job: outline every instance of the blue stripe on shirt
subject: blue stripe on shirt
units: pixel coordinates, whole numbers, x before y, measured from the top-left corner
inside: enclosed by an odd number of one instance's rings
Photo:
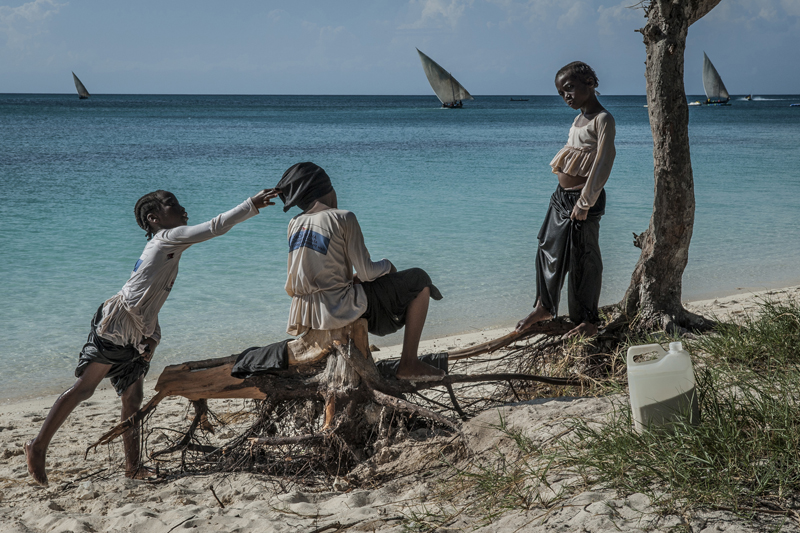
[[[301,247],[305,247],[327,256],[328,246],[329,248],[330,238],[308,229],[301,229],[301,230],[292,235],[289,240],[289,252],[294,251]]]

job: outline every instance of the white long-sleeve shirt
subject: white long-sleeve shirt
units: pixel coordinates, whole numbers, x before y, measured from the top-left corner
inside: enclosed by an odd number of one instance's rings
[[[97,328],[97,334],[115,344],[123,346],[130,344],[136,346],[149,336],[159,341],[161,336],[158,321],[158,313],[169,295],[178,273],[178,267],[182,252],[194,244],[225,234],[235,225],[254,216],[259,212],[249,197],[244,203],[204,223],[192,226],[183,226],[158,231],[147,244],[136,263],[129,279],[119,292],[103,304],[103,316]]]
[[[288,229],[289,253],[285,291],[292,297],[287,332],[292,335],[298,335],[309,329],[329,330],[345,326],[362,316],[368,307],[363,287],[353,283],[353,268],[362,282],[371,281],[390,272],[392,264],[386,259],[373,262],[365,245],[362,231],[354,213],[338,209],[329,209],[315,213],[298,215],[290,221]]]
[[[596,202],[610,175],[616,154],[615,147],[615,120],[611,114],[604,110],[583,126],[575,126],[582,115],[577,115],[569,132],[567,144],[556,155],[550,163],[553,173],[562,172],[566,174],[588,178],[581,190],[581,195],[576,204],[583,210],[591,208]]]

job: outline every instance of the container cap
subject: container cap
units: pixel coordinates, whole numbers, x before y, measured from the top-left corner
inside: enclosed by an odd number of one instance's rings
[[[669,345],[669,351],[680,352],[678,351],[683,351],[683,347],[681,342],[671,342]]]

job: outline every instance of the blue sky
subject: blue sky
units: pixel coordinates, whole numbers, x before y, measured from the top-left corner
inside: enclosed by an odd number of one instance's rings
[[[75,71],[92,93],[209,94],[431,94],[414,47],[419,48],[453,73],[473,94],[525,95],[554,94],[553,77],[559,67],[573,60],[584,60],[597,70],[603,94],[644,94],[644,46],[637,30],[645,24],[643,10],[628,8],[639,0],[527,0],[271,0],[159,0],[33,0],[0,0],[0,92],[73,93],[70,71]],[[686,88],[688,94],[702,94],[701,74],[703,50],[710,56],[731,94],[800,94],[800,0],[722,0],[719,6],[690,29],[686,57]]]

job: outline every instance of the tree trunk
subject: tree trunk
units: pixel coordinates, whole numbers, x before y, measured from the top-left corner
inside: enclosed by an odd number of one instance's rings
[[[654,173],[654,208],[647,231],[635,237],[634,244],[643,249],[622,304],[623,310],[628,317],[636,317],[642,328],[663,328],[669,332],[685,328],[701,328],[706,325],[704,319],[685,310],[681,302],[682,276],[688,261],[688,253],[693,229],[695,206],[688,128],[688,106],[683,82],[685,44],[689,26],[711,10],[721,0],[652,0],[645,10],[647,25],[640,30],[647,50],[646,71],[648,112],[653,137]]]

